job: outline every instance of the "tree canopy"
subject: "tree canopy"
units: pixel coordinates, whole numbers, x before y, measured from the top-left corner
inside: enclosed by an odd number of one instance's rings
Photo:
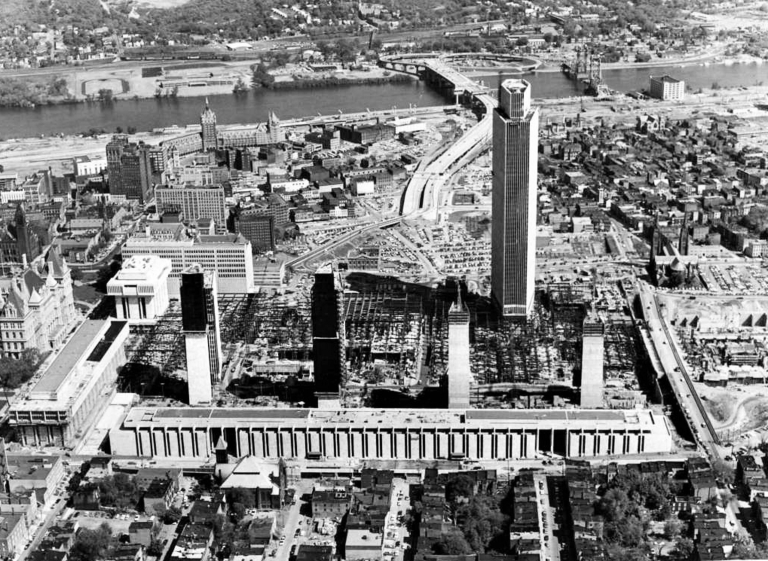
[[[103,559],[110,544],[112,535],[110,526],[105,522],[95,530],[82,529],[77,533],[74,543],[70,551],[69,559],[76,561],[94,561],[99,559]]]
[[[12,390],[17,388],[32,378],[39,367],[43,359],[36,348],[30,348],[22,351],[20,358],[16,359],[5,357],[0,358],[0,384],[4,390]]]

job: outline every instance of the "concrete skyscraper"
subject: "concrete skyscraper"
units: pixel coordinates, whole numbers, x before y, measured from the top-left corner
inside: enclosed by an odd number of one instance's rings
[[[525,80],[510,79],[502,82],[499,87],[497,108],[493,117],[493,136],[492,255],[492,269],[491,278],[492,298],[504,316],[526,318],[532,310],[534,295],[536,210],[538,130],[539,109],[531,107],[531,85]]]
[[[217,297],[216,275],[211,271],[204,270],[199,264],[193,264],[182,272],[181,292],[182,326],[184,332],[188,378],[189,400],[191,404],[209,403],[212,398],[212,384],[221,381],[221,343]]]
[[[217,122],[216,114],[210,109],[207,97],[204,111],[201,113],[200,120],[202,135],[202,147],[203,151],[215,150],[218,144],[217,137],[217,132],[216,128]]]

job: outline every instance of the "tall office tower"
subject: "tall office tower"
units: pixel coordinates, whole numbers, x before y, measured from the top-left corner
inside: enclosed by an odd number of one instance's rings
[[[212,385],[221,381],[221,366],[222,362],[216,278],[212,271],[206,271],[198,264],[193,264],[182,272],[181,296],[182,326],[185,338],[185,342],[189,397],[190,404],[210,403],[212,396]]]
[[[312,295],[313,362],[316,391],[322,393],[337,393],[346,372],[346,352],[345,331],[343,315],[344,311],[343,289],[340,276],[331,264],[320,268],[316,271]]]
[[[499,85],[499,102],[493,117],[492,265],[491,284],[493,300],[504,316],[525,318],[531,313],[534,297],[535,247],[537,168],[538,129],[538,108],[531,108],[531,86],[526,80],[506,80]]]
[[[129,142],[127,135],[115,135],[106,147],[107,168],[109,176],[109,191],[111,195],[123,196],[129,199],[138,199],[142,204],[151,198],[151,186],[156,182],[162,182],[164,169],[159,169],[158,166],[163,165],[162,150],[158,153],[158,148],[142,143]]]
[[[459,286],[458,300],[451,306],[448,316],[448,338],[449,342],[448,355],[448,409],[469,409],[470,385],[471,376],[469,354],[470,350],[469,327],[470,316],[461,299],[461,287]]]
[[[215,150],[217,147],[217,132],[216,128],[217,120],[216,115],[209,107],[208,99],[206,98],[205,108],[200,117],[200,121],[202,132],[202,147],[203,151]]]
[[[583,321],[583,343],[581,369],[581,386],[580,405],[585,408],[598,408],[603,406],[604,368],[604,331],[602,321],[597,317],[591,314]]]

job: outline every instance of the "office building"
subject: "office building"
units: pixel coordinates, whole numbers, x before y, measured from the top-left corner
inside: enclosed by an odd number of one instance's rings
[[[158,215],[180,212],[182,219],[190,224],[195,224],[199,219],[204,218],[214,220],[217,232],[223,232],[226,227],[226,205],[224,188],[220,186],[214,187],[163,187],[157,186],[155,190],[155,198]]]
[[[178,298],[180,293],[181,272],[193,264],[199,264],[206,270],[215,271],[217,278],[217,288],[221,294],[242,294],[254,292],[253,256],[250,243],[242,235],[198,235],[194,239],[180,236],[172,240],[143,236],[132,236],[121,249],[124,260],[135,255],[154,255],[171,261],[172,266],[168,282],[169,298]]]
[[[506,80],[499,85],[499,103],[493,114],[492,244],[491,285],[493,300],[503,315],[515,318],[526,318],[532,310],[534,298],[537,166],[538,132],[538,109],[531,106],[531,86],[526,80]]]
[[[13,221],[6,226],[0,233],[0,264],[21,264],[25,262],[31,262],[39,256],[41,244],[38,236],[34,231],[26,215],[25,206],[23,202],[17,205]]]
[[[657,99],[664,100],[683,100],[685,93],[685,81],[675,79],[667,75],[658,77],[650,76],[650,96]]]
[[[256,212],[245,210],[240,213],[239,220],[234,220],[235,226],[238,232],[251,242],[253,251],[257,252],[274,251],[275,247],[275,240],[274,227],[275,221],[274,217]]]
[[[169,304],[168,285],[168,279],[171,269],[171,261],[152,255],[135,255],[125,260],[122,267],[114,277],[107,282],[107,294],[113,297],[115,302],[115,310],[117,319],[127,321],[132,324],[140,324],[153,323],[166,312]]]
[[[201,130],[202,146],[202,151],[211,151],[217,149],[217,132],[216,128],[217,122],[216,114],[209,107],[208,99],[206,97],[205,107],[200,117]]]
[[[154,183],[163,181],[159,176],[163,170],[153,168],[153,159],[156,168],[161,157],[157,155],[153,158],[151,147],[142,142],[136,143],[128,141],[128,135],[115,135],[106,148],[107,169],[109,177],[109,193],[114,196],[137,200],[141,203],[147,202],[151,197],[151,188]]]
[[[40,258],[26,266],[24,270],[0,279],[0,351],[4,357],[19,358],[25,349],[35,348],[43,352],[59,348],[79,317],[75,310],[70,271],[63,258],[52,248],[48,252],[44,260]]]
[[[212,456],[218,439],[225,433],[234,457],[252,455],[258,458],[389,459],[464,459],[472,461],[534,459],[543,451],[573,458],[622,454],[669,453],[674,449],[672,435],[665,416],[651,410],[569,410],[555,409],[535,410],[489,409],[452,410],[437,409],[353,409],[332,411],[313,409],[214,408],[198,409],[191,416],[189,408],[169,407],[133,407],[120,426],[110,431],[110,444],[113,455],[164,458],[189,458],[206,459]]]
[[[212,384],[220,382],[222,358],[217,297],[216,277],[212,271],[206,271],[198,264],[193,264],[182,272],[181,291],[182,323],[185,338],[186,360],[188,376],[189,402],[193,405],[212,402]]]
[[[73,447],[82,439],[110,401],[115,389],[117,377],[117,369],[126,363],[125,344],[129,334],[128,323],[116,320],[86,320],[48,367],[29,392],[27,399],[17,401],[11,405],[9,413],[9,424],[14,427],[23,446],[42,446]]]
[[[580,406],[584,408],[599,408],[603,406],[604,370],[604,331],[602,322],[598,317],[590,315],[583,321],[583,342],[581,368]]]
[[[449,308],[448,321],[448,336],[449,340],[448,355],[448,409],[469,409],[470,385],[471,372],[470,367],[469,313],[461,300],[461,287],[459,286],[458,300]]]
[[[320,393],[338,393],[346,371],[346,352],[344,320],[343,286],[339,273],[330,265],[319,268],[315,274],[315,280],[312,292],[312,319],[314,375],[316,391]]]

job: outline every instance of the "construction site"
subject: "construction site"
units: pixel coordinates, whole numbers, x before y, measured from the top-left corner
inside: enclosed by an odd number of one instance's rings
[[[621,287],[616,282],[580,283],[557,282],[539,286],[533,315],[525,323],[500,318],[487,298],[471,293],[462,295],[470,316],[470,365],[473,382],[471,399],[474,407],[551,407],[578,403],[583,325],[589,309],[598,315],[604,326],[605,401],[610,408],[645,402],[636,373],[638,351],[636,334]],[[359,272],[346,275],[343,309],[347,364],[341,399],[350,407],[370,405],[373,389],[389,390],[411,397],[444,386],[449,356],[448,311],[457,297],[458,284],[455,279],[434,287],[406,283],[395,278]],[[264,293],[218,296],[224,368],[213,395],[216,404],[230,406],[310,403],[313,395],[311,298],[308,292],[293,294]],[[121,389],[147,397],[163,397],[185,402],[185,368],[181,310],[174,300],[166,313],[152,325],[132,326],[127,352],[129,359],[121,376]]]

